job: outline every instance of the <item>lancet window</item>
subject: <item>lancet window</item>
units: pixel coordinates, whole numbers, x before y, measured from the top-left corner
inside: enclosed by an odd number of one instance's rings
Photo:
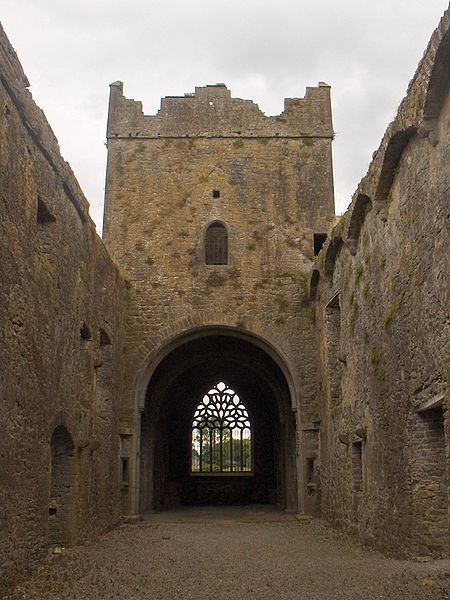
[[[250,473],[252,469],[252,430],[250,417],[245,406],[235,391],[229,388],[224,382],[220,382],[207,392],[195,410],[192,425],[192,460],[191,467],[192,473]]]

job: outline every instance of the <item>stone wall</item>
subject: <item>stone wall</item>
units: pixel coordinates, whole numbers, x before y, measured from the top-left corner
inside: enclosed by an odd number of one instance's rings
[[[26,565],[45,554],[49,543],[63,543],[81,539],[117,522],[119,518],[118,466],[119,442],[116,406],[120,396],[122,367],[121,362],[121,331],[124,295],[122,281],[89,217],[87,203],[70,168],[61,157],[57,142],[43,114],[33,102],[25,75],[4,33],[0,30],[0,269],[0,333],[1,355],[0,382],[0,581],[11,580],[24,570]]]
[[[284,112],[276,117],[265,117],[254,102],[232,98],[229,90],[222,84],[200,88],[184,97],[163,99],[161,110],[154,116],[143,115],[141,103],[124,98],[121,82],[115,82],[111,87],[108,129],[108,158],[104,232],[105,244],[127,278],[130,300],[126,331],[126,402],[124,416],[136,434],[136,394],[138,373],[156,345],[162,347],[171,337],[197,328],[219,325],[255,333],[274,346],[286,359],[300,395],[292,399],[292,409],[301,408],[297,420],[309,423],[317,418],[318,408],[315,395],[317,354],[315,344],[314,316],[307,302],[307,273],[312,263],[314,233],[326,232],[334,222],[334,209],[331,152],[332,129],[329,87],[324,84],[308,90],[304,99],[286,99]],[[204,241],[206,228],[216,220],[227,227],[229,254],[227,264],[205,264]]]
[[[449,117],[450,109],[448,65],[450,61],[449,15],[447,11],[433,36],[394,121],[390,124],[365,178],[361,181],[349,209],[332,232],[318,259],[311,277],[310,298],[315,299],[321,359],[319,395],[321,399],[321,488],[322,510],[325,517],[359,534],[363,539],[393,553],[443,555],[449,550],[449,475],[450,417],[447,382],[449,339],[448,297],[449,261],[448,205],[450,185]]]

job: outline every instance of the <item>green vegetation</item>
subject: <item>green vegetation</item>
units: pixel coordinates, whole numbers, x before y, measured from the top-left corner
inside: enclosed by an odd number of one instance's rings
[[[376,346],[372,346],[371,351],[371,355],[370,359],[372,367],[374,367],[374,369],[377,369],[379,365],[380,359],[380,355],[378,350]]]
[[[358,265],[355,269],[355,283],[358,284],[359,284],[364,272],[364,266],[362,265]]]
[[[384,322],[384,326],[387,327],[390,323],[400,308],[402,304],[405,293],[406,292],[403,292],[398,295],[390,306],[386,314]]]
[[[242,148],[244,145],[244,143],[242,139],[235,139],[233,143],[233,147],[237,149],[240,148]]]
[[[300,271],[293,271],[291,272],[285,272],[281,274],[281,277],[287,277],[291,279],[292,281],[305,284],[306,285],[307,280],[307,276],[304,272]]]
[[[285,297],[283,296],[277,296],[275,299],[275,304],[276,302],[279,311],[282,312],[286,311],[289,307],[289,303]]]
[[[358,309],[359,311],[358,305],[355,301],[354,303],[350,314],[350,326],[353,333],[355,326],[358,314]]]
[[[225,428],[220,431],[219,427],[212,429],[205,427],[202,435],[199,429],[194,429],[192,435],[192,461],[193,471],[199,471],[199,450],[201,447],[202,467],[202,472],[220,472],[220,447],[222,447],[222,471],[226,471],[231,472],[231,455],[233,458],[233,471],[240,471],[241,463],[244,471],[251,471],[252,467],[251,452],[251,437],[245,437],[241,438],[232,437],[230,429]]]

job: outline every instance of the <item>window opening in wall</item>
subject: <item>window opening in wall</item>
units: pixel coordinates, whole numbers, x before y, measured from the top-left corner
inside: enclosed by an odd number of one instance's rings
[[[440,394],[419,407],[417,414],[413,415],[410,446],[412,454],[411,470],[413,486],[414,513],[418,516],[416,527],[419,536],[433,552],[442,553],[448,545],[448,483],[446,465],[447,445],[445,437],[444,412],[442,404],[444,400],[444,394]]]
[[[223,382],[219,382],[216,386],[209,390],[197,407],[194,414],[192,425],[191,450],[192,457],[191,468],[191,473],[226,473],[231,474],[252,472],[252,432],[251,421],[246,408],[235,391],[230,388]]]
[[[205,263],[215,265],[228,264],[228,233],[226,227],[222,224],[218,222],[213,222],[207,229],[205,233]]]
[[[100,329],[100,345],[101,347],[109,345],[111,345],[111,341],[109,336],[105,330],[101,328]]]
[[[212,197],[216,199],[220,198],[220,190],[212,190]]]
[[[331,299],[327,305],[325,311],[325,324],[327,356],[329,383],[330,397],[331,405],[336,405],[341,402],[342,396],[342,389],[341,385],[342,379],[342,363],[340,359],[341,355],[341,314],[339,293],[336,293]]]
[[[310,457],[306,459],[307,472],[306,475],[306,483],[309,484],[314,482],[314,458]]]
[[[315,496],[315,459],[312,457],[307,457],[306,460],[306,480],[307,492],[308,496]]]
[[[65,427],[59,426],[54,430],[51,440],[50,492],[48,514],[48,539],[50,544],[55,544],[69,543],[72,539],[74,523],[74,500],[73,496],[74,472],[74,455],[75,447],[71,436]]]
[[[128,484],[129,480],[129,458],[127,457],[122,457],[121,460],[121,465],[120,480],[122,484]]]
[[[320,252],[327,238],[327,234],[325,233],[315,233],[314,236],[314,255],[317,256]]]
[[[40,225],[51,223],[56,221],[55,217],[51,214],[46,205],[40,197],[38,197],[37,206],[37,221]]]
[[[80,336],[82,340],[86,341],[91,339],[91,333],[89,329],[85,323],[84,323],[80,330]]]
[[[353,491],[358,492],[362,490],[363,479],[362,458],[362,442],[356,442],[352,444],[351,448],[352,456],[352,477]]]

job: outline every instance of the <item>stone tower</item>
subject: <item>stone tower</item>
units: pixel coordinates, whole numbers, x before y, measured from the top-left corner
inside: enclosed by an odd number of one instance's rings
[[[266,117],[252,101],[233,98],[224,84],[208,85],[182,97],[165,97],[156,116],[144,116],[141,103],[124,97],[121,81],[111,85],[107,138],[108,154],[104,230],[104,242],[128,283],[129,305],[125,337],[126,389],[121,418],[123,505],[131,513],[179,503],[250,502],[275,502],[290,510],[313,510],[316,502],[315,475],[318,415],[316,369],[317,353],[313,314],[307,300],[307,274],[327,232],[334,223],[334,207],[331,144],[333,137],[329,85],[308,88],[304,98],[286,99],[281,115]],[[189,439],[195,405],[212,385],[223,380],[239,393],[252,415],[254,427],[254,468],[251,477],[192,476],[190,470]]]

